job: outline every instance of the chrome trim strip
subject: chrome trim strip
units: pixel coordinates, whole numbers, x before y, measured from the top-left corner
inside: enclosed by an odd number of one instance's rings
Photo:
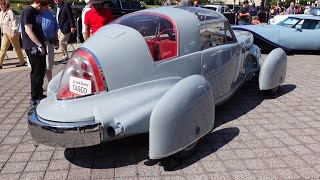
[[[91,146],[95,145],[100,144],[103,139],[103,131],[101,123],[86,122],[76,123],[62,123],[48,124],[40,120],[37,116],[36,111],[36,107],[29,110],[28,117],[28,124],[31,135],[33,139],[39,143],[44,144],[49,146],[58,147],[72,148],[81,147]]]

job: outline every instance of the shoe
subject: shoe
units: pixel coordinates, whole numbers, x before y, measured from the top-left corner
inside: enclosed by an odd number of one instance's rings
[[[27,66],[26,62],[22,64],[20,64],[20,63],[15,66],[18,67]]]
[[[2,69],[2,65],[1,64],[0,69]]]
[[[31,99],[30,104],[32,106],[37,106],[40,102],[40,100],[39,99],[35,100]]]
[[[38,97],[40,101],[41,100],[47,97],[48,96],[41,94],[43,95],[39,95]]]
[[[65,58],[61,60],[60,63],[62,64],[66,64],[68,60],[68,58]]]

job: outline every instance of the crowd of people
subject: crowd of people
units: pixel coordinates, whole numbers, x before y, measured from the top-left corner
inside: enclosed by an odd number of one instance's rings
[[[254,2],[251,6],[249,6],[249,2],[248,0],[244,0],[243,5],[240,9],[237,17],[239,21],[238,22],[239,25],[245,25],[252,24],[257,25],[261,24],[257,15],[258,12]],[[271,6],[270,10],[268,10],[269,16],[270,17],[272,17],[276,15],[295,14],[302,14],[310,9],[310,6],[306,6],[306,7],[303,11],[300,5],[295,5],[294,2],[291,2],[288,8],[286,8],[283,6],[281,6],[281,7],[277,5],[275,6]]]
[[[0,14],[1,34],[0,67],[2,70],[4,58],[9,47],[12,44],[20,62],[16,67],[26,66],[26,62],[22,50],[23,48],[31,66],[30,78],[31,80],[31,105],[34,106],[38,104],[41,99],[45,98],[43,87],[44,79],[46,75],[48,82],[52,79],[52,72],[55,50],[61,49],[63,58],[60,62],[64,64],[68,62],[69,56],[67,50],[68,41],[72,33],[76,32],[75,20],[72,11],[71,4],[62,0],[33,0],[33,2],[30,6],[26,6],[23,10],[19,22],[16,16],[10,8],[10,4],[9,0],[0,0],[0,6],[1,10]],[[83,32],[82,32],[86,40],[88,38],[93,34],[101,27],[113,20],[111,10],[104,8],[103,7],[104,0],[86,0],[87,7],[82,11]],[[20,39],[21,40],[22,48],[20,45]],[[50,7],[54,4],[53,8]]]

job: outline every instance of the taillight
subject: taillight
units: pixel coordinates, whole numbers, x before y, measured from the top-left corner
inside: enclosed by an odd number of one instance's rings
[[[63,71],[61,78],[57,95],[57,99],[71,99],[98,93],[105,91],[108,91],[104,76],[101,67],[98,67],[99,63],[97,63],[95,59],[87,52],[81,49],[76,51],[68,61]]]

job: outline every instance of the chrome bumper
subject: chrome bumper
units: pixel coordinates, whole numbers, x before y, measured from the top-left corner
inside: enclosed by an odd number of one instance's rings
[[[28,124],[31,135],[33,139],[39,143],[44,144],[49,146],[71,148],[91,146],[95,145],[100,144],[103,138],[103,132],[102,127],[100,123],[91,122],[69,123],[65,123],[51,122],[49,124],[40,120],[37,116],[36,112],[36,108],[32,108],[28,114]]]

